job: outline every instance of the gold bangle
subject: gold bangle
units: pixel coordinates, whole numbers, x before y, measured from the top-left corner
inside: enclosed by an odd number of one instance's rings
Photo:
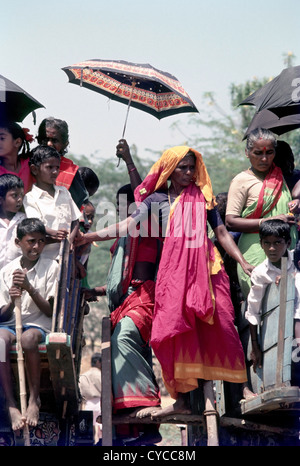
[[[263,219],[262,217],[259,221],[259,226],[260,226],[263,220]]]

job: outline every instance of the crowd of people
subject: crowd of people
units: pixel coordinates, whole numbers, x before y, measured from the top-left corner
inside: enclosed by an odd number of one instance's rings
[[[130,183],[117,191],[117,206],[127,213],[118,223],[96,231],[91,231],[96,209],[89,199],[99,188],[99,178],[89,167],[79,167],[65,156],[69,142],[68,127],[65,122],[54,118],[47,118],[40,124],[37,139],[39,145],[30,151],[28,145],[30,137],[16,122],[0,121],[0,238],[2,242],[0,257],[0,339],[6,346],[6,359],[0,362],[0,375],[12,424],[14,430],[37,425],[39,414],[39,360],[38,345],[50,330],[57,262],[61,241],[68,236],[72,245],[79,251],[80,262],[86,269],[91,243],[115,239],[111,252],[111,262],[106,282],[92,289],[82,284],[86,301],[96,300],[98,296],[106,296],[111,319],[112,391],[114,412],[142,419],[149,416],[158,421],[168,414],[191,414],[190,393],[199,386],[199,381],[223,380],[240,385],[242,398],[255,396],[248,386],[245,355],[235,323],[234,293],[239,286],[240,298],[248,303],[246,317],[249,321],[254,369],[262,363],[257,337],[261,300],[266,286],[280,276],[281,257],[288,256],[290,271],[299,283],[299,262],[292,257],[298,238],[295,214],[300,210],[298,179],[294,172],[294,160],[280,156],[276,138],[271,131],[259,128],[248,135],[246,147],[250,167],[232,179],[221,214],[221,203],[214,194],[210,178],[200,152],[188,146],[176,146],[166,150],[142,181],[131,155],[127,141],[121,140],[117,146],[117,156],[125,160]],[[29,400],[26,416],[21,414],[13,397],[9,351],[16,338],[14,310],[15,298],[22,296],[22,315],[23,323],[22,346],[28,360]],[[160,391],[152,367],[152,350],[160,363],[164,385],[175,402],[166,408],[161,407]],[[136,435],[140,442],[159,442],[159,425],[145,423]],[[300,313],[298,303],[295,307],[295,337],[300,338]],[[237,267],[235,275],[228,267],[225,256]],[[98,408],[100,396],[94,392]],[[134,213],[129,208],[134,202]],[[214,237],[208,233],[208,225]]]

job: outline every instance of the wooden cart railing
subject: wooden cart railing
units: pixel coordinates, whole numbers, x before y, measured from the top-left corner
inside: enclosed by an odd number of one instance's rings
[[[78,384],[80,371],[83,331],[84,307],[81,295],[81,278],[77,275],[75,251],[70,248],[69,240],[65,239],[61,244],[59,262],[59,273],[57,279],[57,288],[54,303],[51,332],[47,335],[45,343],[39,345],[41,360],[41,411],[55,414],[59,421],[59,428],[61,432],[61,444],[68,444],[70,425],[79,414],[81,399]],[[16,381],[18,377],[16,358],[16,349],[13,348],[11,354],[12,365]]]
[[[102,321],[102,401],[101,405],[102,439],[102,446],[113,446],[113,426],[120,424],[147,424],[151,423],[166,424],[193,425],[200,426],[205,431],[207,438],[207,445],[212,446],[218,445],[217,413],[215,409],[214,399],[213,384],[211,381],[204,383],[203,390],[204,399],[205,399],[203,412],[199,415],[195,410],[195,414],[185,415],[183,414],[171,415],[160,421],[155,421],[148,417],[140,419],[131,417],[124,415],[112,416],[112,390],[111,367],[111,322],[110,317],[104,317]]]
[[[264,300],[263,309],[263,324],[261,334],[261,345],[264,355],[264,362],[262,370],[254,374],[251,368],[250,381],[258,396],[250,400],[241,402],[241,386],[237,384],[227,384],[234,387],[233,391],[225,390],[223,382],[215,382],[215,396],[212,390],[212,383],[193,392],[191,398],[194,414],[171,416],[164,419],[163,423],[183,424],[187,426],[188,434],[188,445],[214,445],[223,444],[223,432],[238,432],[245,443],[252,436],[279,436],[288,438],[299,444],[299,427],[283,422],[285,418],[281,416],[281,425],[270,422],[268,415],[273,411],[277,411],[282,416],[287,412],[299,418],[300,408],[300,394],[298,386],[292,386],[292,368],[294,291],[294,284],[292,278],[287,276],[285,259],[284,259],[280,289],[273,284],[269,289]],[[111,446],[113,442],[113,426],[117,424],[134,423],[153,423],[150,418],[137,419],[112,415],[111,370],[111,323],[109,317],[104,317],[102,323],[102,446]],[[245,320],[240,330],[246,334],[240,337],[245,340],[249,358],[250,342],[249,330]],[[205,435],[207,440],[202,440]]]
[[[221,423],[233,426],[238,420],[243,421],[243,428],[249,426],[248,430],[257,435],[265,436],[269,433],[282,439],[289,438],[292,443],[299,444],[299,436],[300,426],[299,422],[300,408],[299,371],[300,362],[294,361],[293,352],[295,348],[294,327],[295,285],[293,276],[287,274],[287,258],[282,259],[281,281],[279,286],[272,284],[267,289],[262,305],[262,324],[259,329],[258,337],[263,357],[262,368],[257,368],[255,373],[252,367],[248,367],[248,379],[251,389],[257,396],[241,401],[237,393],[235,385],[220,382],[216,383],[217,401],[217,408],[220,414]],[[248,362],[250,359],[250,354],[252,347],[248,322],[243,316],[246,309],[244,305],[238,324],[239,333]],[[298,379],[295,377],[298,372]],[[235,423],[230,421],[235,419]]]

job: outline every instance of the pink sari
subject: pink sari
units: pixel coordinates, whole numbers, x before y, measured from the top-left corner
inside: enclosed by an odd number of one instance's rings
[[[196,166],[195,181],[179,195],[172,206],[169,218],[168,233],[164,243],[155,289],[155,303],[151,339],[151,345],[161,365],[165,385],[171,396],[176,399],[178,394],[188,392],[198,387],[198,379],[213,380],[225,380],[231,382],[241,383],[247,381],[244,352],[239,337],[234,325],[234,309],[231,301],[229,279],[223,268],[221,259],[212,243],[207,236],[206,209],[212,209],[215,204],[209,177],[200,153],[192,149],[196,158]],[[178,146],[166,151],[161,158],[152,168],[149,174],[135,192],[137,202],[141,201],[153,191],[165,186],[167,180],[177,165],[191,148],[184,146]]]
[[[247,380],[246,375],[243,349],[234,325],[234,309],[231,301],[229,279],[221,264],[212,272],[211,266],[218,262],[212,242],[208,238],[206,232],[206,215],[205,200],[199,188],[192,184],[182,194],[175,208],[170,215],[169,235],[165,241],[157,279],[155,304],[151,340],[151,345],[162,367],[163,378],[167,389],[174,399],[178,392],[188,392],[198,387],[198,379],[215,380],[225,380],[231,382],[243,382]],[[184,231],[187,227],[182,228],[182,236],[176,237],[176,211],[180,207],[183,211],[182,218],[193,218],[192,227],[194,231],[192,237],[188,238]]]

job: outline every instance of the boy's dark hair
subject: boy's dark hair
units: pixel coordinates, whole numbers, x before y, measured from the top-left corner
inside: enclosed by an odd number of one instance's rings
[[[42,234],[46,236],[46,231],[45,226],[41,220],[37,218],[25,218],[18,224],[17,229],[16,235],[19,240],[23,240],[21,239],[28,234],[37,232]]]
[[[39,145],[31,151],[30,156],[29,165],[34,165],[38,167],[43,163],[50,158],[54,157],[60,159],[60,155],[56,150],[54,147],[45,145]]]
[[[217,207],[217,209],[219,212],[223,222],[225,225],[225,218],[227,202],[228,197],[228,193],[226,192],[221,192],[216,195]]]
[[[95,206],[89,199],[84,202],[83,203],[83,207],[90,206],[94,208],[95,210]]]
[[[261,224],[259,228],[259,232],[260,242],[264,238],[268,236],[273,236],[277,237],[282,238],[287,242],[292,239],[291,238],[290,229],[290,225],[282,220],[276,219],[272,220],[267,220],[261,223]]]
[[[23,188],[24,190],[24,184],[21,178],[20,179],[17,175],[11,174],[4,174],[0,176],[0,197],[6,198],[5,197],[8,191],[14,189],[19,188],[19,189]]]
[[[78,171],[83,181],[87,191],[88,191],[89,195],[91,195],[91,193],[95,193],[99,187],[100,183],[98,177],[94,171],[88,167],[83,167],[83,166],[78,168]]]
[[[126,184],[119,188],[119,189],[116,196],[118,198],[120,194],[126,194],[127,196],[128,202],[133,203],[135,202],[134,193],[132,189],[131,184]]]
[[[298,241],[294,250],[294,254],[293,259],[294,265],[296,268],[296,269],[300,271],[299,263],[300,259],[300,241]]]
[[[91,366],[94,367],[95,367],[97,362],[99,361],[100,363],[102,362],[102,358],[101,353],[94,353],[91,358]]]

